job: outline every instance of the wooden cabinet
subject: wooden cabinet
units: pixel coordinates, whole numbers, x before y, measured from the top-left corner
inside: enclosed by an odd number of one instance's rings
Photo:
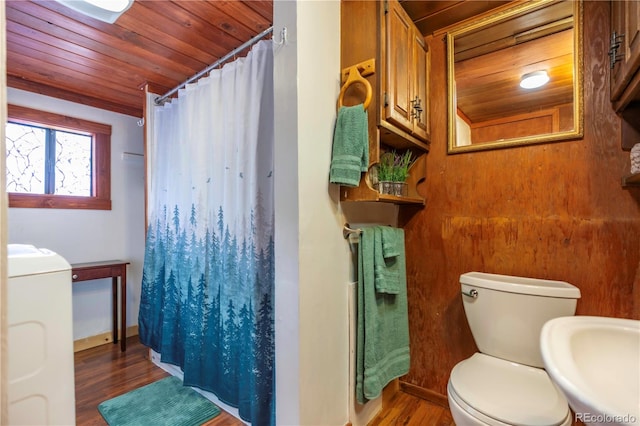
[[[611,98],[613,102],[619,100],[640,66],[640,1],[636,0],[620,1],[615,0],[611,2],[611,43],[609,52],[611,68]]]
[[[387,47],[387,70],[384,87],[383,112],[383,119],[409,133],[418,139],[425,142],[429,140],[428,103],[428,87],[427,83],[429,62],[427,46],[423,38],[399,3],[393,1],[389,3],[385,12],[386,28],[386,36],[384,42]]]
[[[368,109],[369,125],[369,170],[379,163],[380,155],[387,151],[394,150],[400,151],[411,150],[417,159],[410,170],[407,195],[402,197],[379,194],[375,187],[375,173],[366,172],[358,188],[341,188],[341,201],[381,201],[402,204],[424,204],[424,200],[416,191],[417,184],[425,178],[426,156],[429,149],[430,130],[429,109],[429,81],[430,51],[422,36],[397,0],[379,1],[366,0],[362,1],[342,0],[341,5],[341,68],[347,68],[375,58],[375,72],[367,77],[373,91],[372,101]],[[364,87],[348,88],[343,101],[344,105],[352,105],[362,102]]]
[[[609,50],[611,98],[614,110],[621,116],[621,148],[629,151],[635,144],[640,142],[640,0],[630,0],[620,1],[614,0],[610,2],[611,12],[611,34]],[[640,186],[640,175],[636,174],[623,177],[622,182],[624,186]]]

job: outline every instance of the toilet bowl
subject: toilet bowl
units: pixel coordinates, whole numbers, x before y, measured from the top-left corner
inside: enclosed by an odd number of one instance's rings
[[[571,425],[571,416],[567,401],[550,379],[544,370],[503,360],[476,352],[472,357],[457,364],[452,371],[447,390],[450,409],[457,426],[488,425],[495,426],[499,425],[546,426]]]
[[[576,301],[580,296],[580,290],[565,282],[471,272],[460,276],[464,309],[475,341],[480,351],[460,362],[452,369],[447,388],[447,395],[452,416],[458,426],[490,425],[495,426],[569,426],[573,421],[566,399],[544,370],[539,347],[539,335],[543,324],[550,319],[560,316],[572,316],[575,312]]]

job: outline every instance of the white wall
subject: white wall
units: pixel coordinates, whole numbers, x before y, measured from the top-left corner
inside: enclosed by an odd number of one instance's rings
[[[288,28],[289,42],[275,53],[276,132],[275,181],[276,229],[276,357],[277,425],[344,425],[348,420],[348,367],[349,353],[347,296],[350,267],[349,247],[341,236],[342,215],[339,209],[337,188],[328,184],[328,177],[336,98],[339,91],[339,61],[340,1],[304,2],[276,1],[274,5],[274,26],[276,36],[284,25]]]
[[[471,140],[471,130],[469,125],[458,115],[456,115],[456,146],[464,146],[471,145],[472,141]]]
[[[123,152],[143,153],[143,129],[137,126],[137,118],[15,89],[8,88],[7,103],[70,116],[111,125],[111,185],[112,211],[90,210],[10,208],[8,214],[8,242],[29,244],[50,249],[62,255],[71,263],[118,259],[130,261],[127,279],[127,325],[137,325],[144,246],[144,168],[141,156],[134,160],[121,158]],[[73,291],[74,340],[111,331],[111,279],[74,283]]]
[[[300,302],[299,318],[300,336],[300,400],[301,408],[300,425],[344,425],[348,420],[348,373],[349,349],[348,304],[350,254],[341,231],[344,220],[338,205],[339,196],[338,187],[328,183],[337,94],[340,88],[339,74],[340,66],[340,1],[309,2],[298,2],[298,150],[299,172],[298,176],[299,194],[299,280]]]
[[[340,87],[340,0],[312,1],[297,1],[275,0],[274,5],[274,35],[278,41],[281,27],[287,27],[289,42],[275,53],[275,200],[276,295],[275,300],[277,425],[345,425],[349,420],[355,425],[365,424],[380,407],[380,401],[374,401],[370,407],[353,406],[353,391],[350,387],[349,306],[349,289],[354,276],[351,250],[341,234],[344,222],[397,224],[397,207],[370,203],[341,205],[339,201],[339,187],[328,183],[334,123],[336,116],[336,101]]]
[[[275,123],[274,172],[274,194],[275,218],[274,222],[275,266],[275,311],[276,393],[276,425],[291,425],[300,424],[300,399],[299,388],[300,355],[299,340],[300,328],[298,323],[300,306],[298,253],[299,249],[298,178],[298,133],[297,34],[297,3],[293,1],[275,0],[274,5],[274,35],[278,35],[283,26],[287,28],[289,41],[274,52],[274,117]]]

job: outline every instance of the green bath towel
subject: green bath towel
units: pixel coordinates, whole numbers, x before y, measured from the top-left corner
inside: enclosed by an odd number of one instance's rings
[[[334,132],[331,164],[330,171],[330,182],[346,186],[357,187],[360,182],[361,172],[367,171],[369,162],[368,119],[368,115],[362,103],[355,106],[347,107],[343,106],[339,109]]]
[[[375,227],[366,227],[362,229],[358,252],[358,285],[356,353],[356,401],[363,403],[380,395],[384,386],[392,380],[409,372],[409,337],[407,304],[405,256],[403,251],[397,256],[399,279],[398,294],[378,293],[375,289],[374,257],[375,253]]]

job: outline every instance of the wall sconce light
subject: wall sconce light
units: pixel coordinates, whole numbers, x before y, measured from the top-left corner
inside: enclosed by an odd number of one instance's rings
[[[520,83],[520,87],[527,89],[532,89],[540,87],[547,83],[550,79],[546,71],[536,71],[523,75]]]
[[[59,3],[76,11],[88,16],[111,24],[115,22],[126,10],[130,8],[134,0],[55,0]]]

